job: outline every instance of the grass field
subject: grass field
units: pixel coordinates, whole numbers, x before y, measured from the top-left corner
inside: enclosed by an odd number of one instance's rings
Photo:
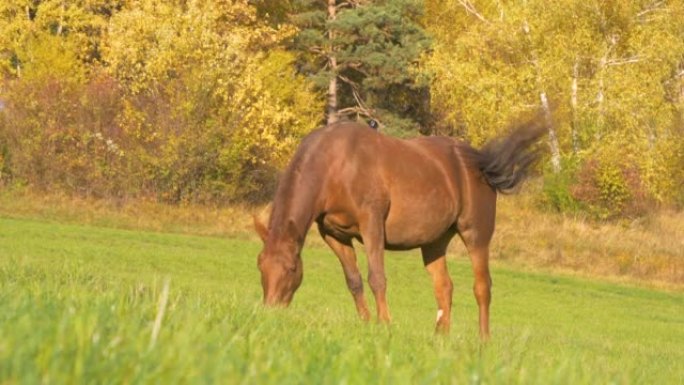
[[[527,183],[528,193],[498,197],[496,232],[492,244],[492,257],[496,264],[517,269],[576,275],[657,288],[684,291],[684,211],[658,210],[644,217],[610,222],[591,221],[581,215],[556,213],[540,206],[541,182]],[[253,213],[263,211],[262,208],[239,206],[214,207],[203,205],[167,205],[147,200],[127,200],[119,201],[77,198],[56,193],[36,193],[26,189],[0,189],[0,217],[20,218],[135,230],[141,230],[246,239],[256,239],[251,217]],[[461,242],[453,241],[450,247],[450,255],[465,256],[465,250]],[[308,243],[318,247],[326,247],[314,229]]]
[[[387,261],[390,305],[394,322],[390,327],[359,322],[336,259],[328,250],[312,246],[304,251],[304,282],[289,309],[272,311],[259,306],[261,293],[255,259],[259,244],[251,240],[115,229],[26,219],[0,218],[0,384],[134,383],[319,384],[485,384],[582,384],[684,384],[684,295],[561,276],[527,273],[500,267],[493,270],[492,341],[483,347],[477,340],[477,309],[470,289],[472,278],[468,264],[461,255],[449,264],[456,285],[452,333],[447,338],[433,335],[435,308],[430,281],[416,253],[391,253]]]

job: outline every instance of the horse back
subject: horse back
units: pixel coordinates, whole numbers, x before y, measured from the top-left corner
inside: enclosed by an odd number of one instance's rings
[[[369,211],[376,211],[385,217],[385,229],[388,248],[411,248],[428,243],[455,226],[464,208],[464,195],[478,192],[472,187],[478,182],[477,174],[458,150],[459,144],[449,137],[425,137],[406,140],[385,136],[360,124],[344,123],[324,128],[316,133],[310,143],[310,151],[317,153],[317,172],[324,174],[318,210],[326,216],[328,224],[341,232],[358,233],[358,224]]]

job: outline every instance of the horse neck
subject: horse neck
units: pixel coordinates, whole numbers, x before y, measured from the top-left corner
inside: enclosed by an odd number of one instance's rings
[[[273,209],[269,224],[270,229],[268,243],[274,244],[273,246],[286,242],[294,244],[296,249],[296,254],[300,251],[303,245],[306,234],[316,216],[315,207],[316,195],[316,191],[309,187],[313,185],[304,179],[299,174],[295,177],[283,181],[276,194],[276,198],[273,203]]]

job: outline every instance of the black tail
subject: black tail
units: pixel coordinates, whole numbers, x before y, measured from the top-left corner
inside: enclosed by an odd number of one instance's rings
[[[479,150],[475,150],[476,162],[488,184],[497,191],[505,193],[509,192],[524,180],[530,168],[539,158],[539,149],[532,146],[547,132],[548,127],[544,122],[543,115],[540,114],[533,119],[514,127],[508,136],[494,139],[488,142]]]

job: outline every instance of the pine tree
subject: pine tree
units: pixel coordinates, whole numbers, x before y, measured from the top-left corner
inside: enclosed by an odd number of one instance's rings
[[[417,128],[427,117],[428,85],[426,73],[421,71],[417,64],[422,54],[429,48],[430,40],[418,21],[422,15],[422,4],[416,0],[367,1],[301,0],[295,3],[295,12],[292,19],[300,30],[294,41],[294,48],[300,53],[299,70],[311,77],[319,88],[327,91],[327,123],[332,123],[340,119],[352,119],[371,118],[381,122],[381,127],[398,134]]]

